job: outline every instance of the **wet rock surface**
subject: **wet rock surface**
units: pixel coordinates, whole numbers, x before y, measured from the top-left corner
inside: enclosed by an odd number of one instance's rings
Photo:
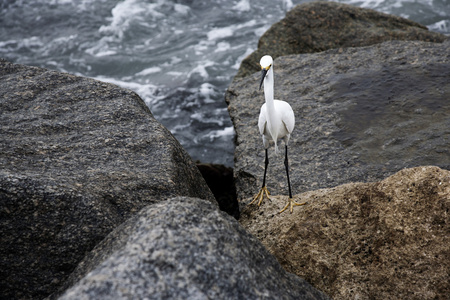
[[[133,92],[110,84],[44,69],[19,65],[0,60],[0,257],[0,279],[3,298],[38,299],[44,297],[54,291],[93,247],[118,225],[146,205],[179,195],[203,198],[215,203],[214,197],[193,161],[168,130],[156,121],[143,101]]]
[[[275,98],[290,102],[296,117],[296,125],[289,144],[290,174],[294,193],[321,188],[331,187],[350,182],[364,182],[380,180],[404,168],[425,165],[434,165],[450,170],[450,156],[448,152],[450,142],[450,84],[450,41],[442,43],[432,43],[409,41],[393,41],[366,47],[337,49],[311,54],[282,56],[274,61],[275,83]],[[257,192],[262,182],[264,167],[264,151],[257,127],[257,122],[260,108],[264,101],[263,91],[258,90],[260,73],[248,77],[234,80],[225,95],[229,111],[236,131],[235,176],[238,200],[246,199]],[[269,151],[268,188],[274,195],[281,194],[288,195],[283,155],[275,156],[272,145]]]
[[[193,198],[177,197],[164,202],[148,206],[119,227],[95,248],[74,273],[77,283],[58,299],[120,299],[124,298],[143,299],[313,299],[329,299],[325,295],[315,289],[304,280],[283,270],[277,261],[254,237],[249,234],[230,216],[218,210],[217,207],[206,201]]]
[[[332,188],[313,191],[295,195],[296,202],[307,201],[307,205],[294,208],[293,214],[286,213],[278,214],[287,199],[281,196],[274,196],[272,201],[265,201],[259,208],[255,205],[248,206],[242,211],[240,222],[248,231],[257,237],[278,260],[286,270],[300,276],[335,299],[446,299],[450,292],[449,272],[450,268],[450,221],[449,217],[450,205],[450,171],[431,166],[405,169],[381,181],[372,183],[350,183]]]
[[[258,49],[243,60],[236,77],[245,77],[259,71],[259,61],[261,57],[267,54],[271,55],[274,59],[280,56],[295,54],[319,52],[335,48],[354,47],[366,46],[392,40],[418,40],[430,42],[443,42],[446,38],[443,34],[428,31],[425,26],[403,18],[378,12],[377,11],[334,2],[311,2],[298,5],[286,14],[285,18],[271,26],[259,40]]]

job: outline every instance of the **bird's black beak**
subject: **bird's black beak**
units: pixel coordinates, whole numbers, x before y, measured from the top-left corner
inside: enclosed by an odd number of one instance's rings
[[[260,90],[263,83],[265,77],[268,71],[267,69],[262,69],[261,72],[262,75],[261,78],[259,89]]]

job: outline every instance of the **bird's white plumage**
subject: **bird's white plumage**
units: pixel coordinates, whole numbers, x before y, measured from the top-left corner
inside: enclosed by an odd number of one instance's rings
[[[265,150],[265,166],[262,186],[260,190],[250,203],[251,204],[257,202],[259,207],[265,195],[268,199],[270,194],[265,184],[266,180],[267,168],[269,164],[268,155],[269,141],[272,140],[275,142],[275,152],[278,152],[277,140],[283,138],[286,146],[284,165],[285,165],[288,185],[289,197],[288,202],[280,212],[281,213],[289,207],[292,214],[293,207],[307,204],[305,203],[298,203],[293,200],[291,186],[289,177],[288,154],[288,143],[295,124],[295,117],[292,108],[287,102],[274,99],[274,83],[273,58],[267,55],[261,58],[260,63],[262,70],[262,74],[260,86],[264,83],[265,104],[262,105],[259,117],[258,124],[259,130],[262,137]]]
[[[278,139],[284,139],[286,146],[288,143],[292,132],[294,128],[295,118],[292,108],[287,102],[274,99],[274,85],[273,58],[267,55],[262,57],[260,62],[262,70],[268,70],[264,78],[264,91],[266,103],[261,107],[258,123],[260,134],[262,135],[264,147],[268,149],[270,140],[274,141],[275,145],[275,152],[278,153],[278,147],[277,143]]]

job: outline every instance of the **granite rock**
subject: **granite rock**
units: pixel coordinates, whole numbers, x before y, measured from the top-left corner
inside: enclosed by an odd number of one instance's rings
[[[244,77],[260,70],[259,61],[262,56],[268,54],[274,58],[291,54],[312,53],[337,48],[367,46],[391,40],[418,40],[430,42],[442,42],[447,38],[439,33],[429,31],[425,26],[403,18],[378,12],[374,10],[333,2],[324,2],[311,2],[298,5],[286,14],[285,18],[274,24],[261,37],[258,44],[258,49],[251,54],[242,61],[236,77]]]
[[[40,299],[52,293],[72,271],[83,257],[114,228],[146,205],[179,195],[203,198],[215,203],[213,196],[193,161],[168,130],[155,120],[145,103],[133,92],[107,83],[39,68],[13,64],[0,59],[0,258],[0,282],[3,298]]]
[[[277,214],[286,201],[285,197],[275,196],[260,207],[253,205],[246,207],[241,214],[240,222],[248,231],[256,236],[278,260],[286,270],[300,276],[335,299],[447,299],[450,292],[449,272],[450,268],[450,221],[449,217],[450,205],[450,171],[431,166],[405,169],[379,182],[367,183],[350,183],[332,188],[313,191],[295,195],[294,199],[298,202],[306,201],[307,205],[294,208],[293,214],[286,213]]]
[[[178,197],[146,207],[115,230],[88,255],[74,274],[75,285],[66,291],[59,299],[328,299],[328,297],[314,288],[304,280],[283,270],[275,258],[267,252],[260,242],[242,228],[237,221],[207,201],[195,198]]]
[[[274,60],[275,84],[275,98],[290,102],[296,116],[296,124],[289,144],[290,174],[294,194],[309,190],[331,187],[350,182],[364,182],[380,180],[404,168],[425,165],[434,165],[450,170],[450,156],[448,151],[450,143],[450,73],[450,39],[442,43],[430,43],[414,41],[392,41],[366,47],[335,49],[317,53],[284,56]],[[235,167],[234,171],[238,200],[246,199],[257,192],[261,185],[264,169],[264,151],[257,124],[260,107],[264,102],[263,91],[258,89],[261,74],[257,73],[244,78],[235,79],[227,90],[226,99],[236,133]],[[268,189],[274,194],[287,194],[287,186],[283,155],[275,156],[272,144],[269,150]]]

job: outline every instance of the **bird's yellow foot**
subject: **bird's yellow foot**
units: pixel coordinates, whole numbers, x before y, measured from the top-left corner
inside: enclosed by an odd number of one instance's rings
[[[258,194],[254,197],[252,201],[249,205],[252,204],[259,199],[258,204],[258,206],[260,206],[264,197],[265,194],[267,198],[267,199],[271,200],[270,199],[269,197],[270,193],[265,185],[260,190]]]
[[[290,213],[294,212],[293,211],[293,207],[295,206],[299,206],[307,204],[307,202],[299,203],[295,202],[293,198],[289,198],[288,201],[288,202],[285,206],[279,213],[280,213],[284,212],[290,205]]]

